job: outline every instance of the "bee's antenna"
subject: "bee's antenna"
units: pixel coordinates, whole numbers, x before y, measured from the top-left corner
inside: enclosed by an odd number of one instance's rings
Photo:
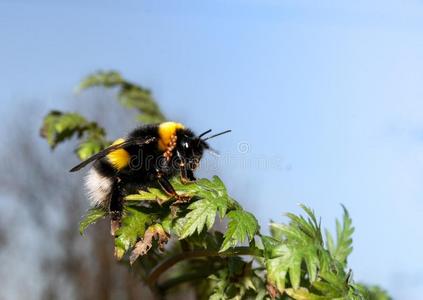
[[[211,132],[213,130],[211,129],[208,130],[200,134],[198,138],[201,139],[201,137],[202,137],[207,134]]]
[[[233,130],[227,130],[222,132],[221,132],[214,135],[208,137],[202,140],[205,141],[211,139],[224,134],[231,132]]]

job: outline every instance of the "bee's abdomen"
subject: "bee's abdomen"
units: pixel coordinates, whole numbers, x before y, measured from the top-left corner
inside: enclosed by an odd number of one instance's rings
[[[112,170],[107,170],[109,169],[106,162],[101,160],[96,162],[92,168],[89,171],[85,179],[85,185],[91,205],[96,206],[108,207],[110,200],[113,190],[114,182],[115,178]]]

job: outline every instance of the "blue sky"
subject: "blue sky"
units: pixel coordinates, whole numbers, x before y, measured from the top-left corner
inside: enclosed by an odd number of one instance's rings
[[[1,118],[7,118],[10,110],[24,102],[32,101],[42,108],[66,109],[74,87],[82,76],[100,69],[118,69],[128,78],[151,88],[168,117],[183,122],[198,132],[208,128],[233,130],[233,134],[214,140],[214,145],[229,162],[223,162],[218,170],[204,172],[219,174],[239,201],[257,214],[264,228],[270,220],[281,220],[283,211],[299,212],[297,204],[301,202],[313,207],[327,226],[333,228],[334,218],[341,215],[341,202],[350,210],[355,226],[354,251],[350,261],[356,279],[383,285],[398,299],[417,299],[423,292],[423,234],[420,229],[423,216],[423,83],[423,3],[419,1],[254,1],[121,1],[119,6],[113,1],[75,1],[64,3],[56,1],[10,1],[0,0],[0,80]],[[247,153],[240,153],[239,148],[245,143],[249,144]],[[256,162],[269,161],[268,167],[257,167]]]

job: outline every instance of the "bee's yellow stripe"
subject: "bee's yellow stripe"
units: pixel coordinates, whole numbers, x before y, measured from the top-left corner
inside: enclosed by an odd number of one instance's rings
[[[174,122],[164,122],[159,125],[159,139],[158,146],[160,150],[165,151],[169,144],[171,140],[171,138],[175,133],[177,129],[183,129],[184,127],[182,124]]]
[[[118,149],[109,153],[107,156],[108,161],[112,164],[115,169],[120,170],[127,166],[128,165],[130,160],[130,156],[128,152],[124,149]],[[117,145],[123,143],[125,140],[121,138],[114,141],[112,145]]]

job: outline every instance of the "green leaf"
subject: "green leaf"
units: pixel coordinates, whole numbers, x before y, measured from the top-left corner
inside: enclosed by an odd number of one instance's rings
[[[99,127],[97,123],[93,122],[88,122],[85,118],[78,114],[74,113],[64,113],[57,111],[51,111],[45,118],[41,130],[42,137],[46,138],[49,145],[53,149],[60,143],[75,136],[80,139],[83,138],[83,141],[76,150],[78,157],[83,160],[103,149],[109,144],[104,138],[105,132],[103,128]]]
[[[79,229],[80,234],[83,235],[84,232],[89,225],[93,224],[107,215],[107,213],[105,209],[97,207],[96,207],[89,209],[83,218],[80,222]]]
[[[225,251],[231,247],[235,247],[237,244],[242,243],[246,241],[250,242],[253,238],[256,233],[259,229],[258,223],[255,217],[250,213],[243,210],[238,209],[231,211],[226,215],[229,219],[228,228],[224,235],[225,238],[221,247],[220,252]]]
[[[70,113],[64,114],[58,111],[51,111],[44,119],[42,127],[40,131],[41,136],[47,139],[47,141],[51,148],[55,148],[59,143],[65,140],[70,138],[75,135],[81,135],[85,129],[88,123],[83,117],[78,114]]]
[[[315,281],[317,277],[317,270],[322,267],[320,260],[320,255],[324,252],[320,230],[320,226],[311,210],[303,206],[303,208],[307,214],[308,218],[291,214],[286,214],[290,219],[290,224],[288,225],[271,223],[272,231],[275,236],[282,237],[282,239],[276,239],[268,237],[263,237],[262,239],[265,250],[266,258],[267,277],[270,283],[278,289],[280,293],[284,292],[288,274],[291,286],[295,289],[300,288],[301,276],[301,267],[304,262],[308,273],[310,283]]]
[[[122,225],[116,233],[115,242],[115,255],[117,259],[121,259],[125,252],[132,248],[136,243],[138,238],[142,238],[148,226],[152,224],[155,219],[156,215],[149,213],[143,212],[140,208],[130,207],[126,207],[126,212],[122,219]]]
[[[289,288],[285,290],[286,294],[291,298],[297,300],[346,300],[344,299],[353,300],[391,300],[391,298],[382,290],[377,287],[372,291],[372,287],[368,288],[362,285],[349,285],[345,282],[340,282],[339,286],[333,285],[333,282],[327,282],[324,280],[320,281],[316,281],[310,288],[302,287],[297,289]]]
[[[179,220],[180,226],[179,238],[183,239],[190,236],[196,232],[201,233],[204,228],[211,229],[213,225],[218,211],[225,212],[227,208],[227,203],[226,199],[222,198],[205,198],[190,204],[188,208],[190,211],[185,217]]]
[[[152,96],[151,92],[147,89],[126,80],[117,72],[113,71],[109,71],[105,72],[100,72],[87,76],[81,83],[78,90],[81,90],[93,87],[103,87],[107,88],[114,87],[118,87],[119,89],[117,97],[122,105],[127,108],[136,109],[141,113],[137,119],[145,123],[158,123],[166,120],[158,105]]]
[[[131,201],[156,201],[160,203],[164,203],[174,198],[167,194],[161,189],[156,188],[152,187],[147,187],[146,190],[139,190],[138,194],[127,195],[124,199]],[[186,196],[191,197],[195,195],[201,188],[196,185],[196,183],[183,184],[180,180],[180,176],[175,176],[169,180],[176,191],[177,194]]]
[[[364,295],[364,298],[360,298],[360,300],[362,299],[371,300],[392,300],[392,299],[385,290],[384,290],[378,286],[372,285],[373,286],[369,286],[362,284],[356,284],[355,286],[354,284],[355,291],[354,295]]]
[[[350,217],[348,212],[344,206],[342,206],[344,211],[343,220],[343,225],[336,219],[336,229],[337,235],[336,246],[333,240],[332,236],[329,231],[326,230],[327,247],[332,257],[339,261],[341,263],[345,265],[347,262],[347,258],[352,251],[353,250],[352,245],[352,236],[354,232],[354,228],[352,225],[352,220]]]
[[[222,232],[214,231],[209,232],[203,231],[199,234],[195,234],[187,238],[188,239],[184,240],[190,244],[192,249],[205,249],[213,251],[218,251],[223,241],[223,236]]]
[[[195,196],[197,200],[188,206],[189,211],[184,217],[179,219],[177,233],[180,239],[186,238],[196,232],[199,233],[205,228],[210,229],[213,225],[218,212],[221,218],[225,216],[227,209],[236,207],[235,202],[230,198],[222,181],[215,175],[212,180],[204,179],[200,179],[195,182],[196,183],[184,184],[174,179],[172,183],[176,191]]]
[[[251,299],[255,296],[258,296],[258,292],[259,288],[264,289],[264,284],[252,269],[252,263],[243,261],[240,257],[232,257],[227,260],[226,267],[209,276],[208,280],[213,289],[208,299],[218,299],[225,300],[229,299],[234,300]]]
[[[140,190],[138,194],[132,194],[125,197],[125,200],[132,201],[156,201],[159,203],[163,203],[171,199],[172,197],[168,195],[160,189],[150,187],[146,189],[148,191]]]
[[[84,160],[99,152],[108,146],[110,143],[102,139],[89,139],[90,138],[87,139],[81,143],[79,145],[76,150],[77,156],[81,159],[79,160]]]
[[[163,228],[167,233],[171,233],[172,231],[173,226],[175,217],[169,212],[168,213],[161,217],[161,224]]]
[[[98,72],[88,76],[82,80],[77,90],[79,91],[93,87],[98,86],[108,87],[112,87],[124,83],[123,79],[119,73],[115,71],[100,71]]]
[[[229,196],[225,186],[218,176],[213,176],[211,180],[203,178],[191,183],[182,183],[179,178],[179,176],[175,176],[170,180],[172,185],[179,194],[191,196],[195,196],[199,198],[221,199],[225,201],[231,208],[235,208],[235,204],[233,200]],[[225,214],[227,210],[219,210],[222,219]]]
[[[300,287],[301,271],[301,264],[304,262],[310,275],[310,281],[314,281],[316,279],[317,269],[319,268],[318,249],[316,245],[305,243],[286,243],[273,241],[273,243],[267,238],[263,237],[263,245],[264,243],[266,253],[273,253],[267,257],[266,261],[267,275],[269,282],[274,285],[282,294],[284,291],[288,274],[292,288],[297,289]]]
[[[213,226],[217,213],[223,219],[228,209],[235,209],[240,207],[228,194],[223,182],[215,175],[211,180],[205,179],[200,179],[194,182],[185,184],[181,182],[179,176],[174,176],[170,181],[177,194],[193,198],[191,204],[187,207],[188,212],[182,217],[177,220],[174,230],[181,240],[197,232],[200,233],[204,228],[209,229]],[[156,188],[149,187],[147,190],[140,190],[138,194],[127,195],[125,199],[131,201],[158,201],[160,204],[173,199],[161,190]],[[252,224],[256,223],[247,212],[241,213],[245,217],[246,223],[241,225],[246,225],[249,231],[246,236],[250,237]]]
[[[181,182],[179,176],[174,176],[170,181],[177,193],[191,198],[191,204],[186,208],[181,208],[184,213],[182,217],[177,218],[175,214],[170,210],[163,220],[167,232],[174,232],[180,239],[184,239],[196,233],[201,234],[204,229],[211,229],[215,221],[216,216],[218,213],[222,219],[225,216],[228,209],[236,209],[240,210],[227,215],[231,220],[226,237],[225,247],[222,251],[246,240],[250,241],[258,229],[257,221],[253,215],[240,209],[240,207],[228,194],[223,182],[216,176],[211,180],[205,179],[200,179],[195,182],[185,184]],[[161,204],[174,198],[164,193],[161,189],[149,187],[147,190],[140,190],[138,194],[129,195],[124,198],[128,201],[156,201]],[[173,218],[169,217],[173,215]]]
[[[327,296],[320,296],[312,293],[306,288],[299,288],[297,289],[290,288],[286,289],[287,296],[288,294],[292,299],[299,300],[336,300],[336,298],[334,298]],[[337,299],[340,300],[344,300],[342,299]]]
[[[338,244],[335,248],[330,234],[326,244],[330,250],[324,247],[320,224],[311,209],[302,206],[307,216],[305,217],[292,214],[287,214],[290,220],[289,225],[272,223],[272,237],[262,237],[265,253],[265,264],[267,271],[267,279],[271,286],[276,288],[281,294],[285,293],[294,299],[300,300],[304,299],[355,299],[364,299],[361,294],[357,292],[351,283],[351,275],[346,272],[346,263],[345,259],[350,250],[352,229],[351,220],[344,208],[344,227],[338,226]]]

